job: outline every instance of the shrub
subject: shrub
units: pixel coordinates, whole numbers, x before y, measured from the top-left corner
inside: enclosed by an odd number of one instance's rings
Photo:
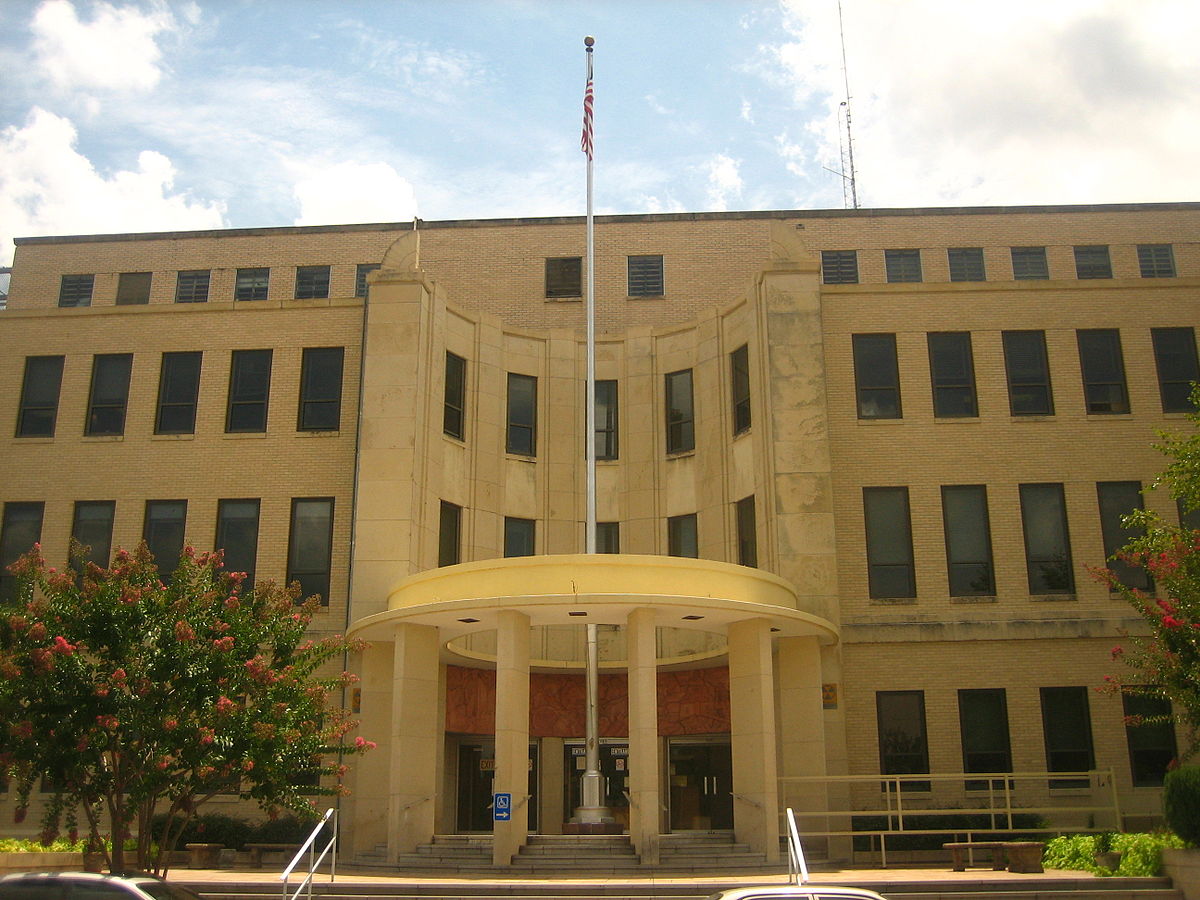
[[[1200,844],[1200,767],[1190,766],[1179,768],[1166,773],[1163,786],[1163,806],[1165,819],[1171,830],[1185,842],[1191,845]]]
[[[301,821],[294,817],[286,816],[278,819],[263,821],[253,827],[253,836],[247,839],[252,842],[271,843],[293,843],[299,846],[308,836],[316,825],[315,820],[309,821]]]
[[[176,846],[183,847],[188,843],[215,843],[231,849],[242,849],[245,843],[251,839],[252,827],[249,822],[226,815],[213,813],[200,816],[189,821],[184,827]],[[162,829],[166,819],[164,814],[155,817],[152,827],[156,844],[160,842]]]
[[[1165,833],[1132,833],[1115,835],[1112,849],[1122,854],[1120,864],[1115,874],[1130,876],[1150,877],[1162,874],[1162,850],[1166,847],[1178,848],[1183,845],[1176,835]]]
[[[905,814],[904,828],[911,831],[936,831],[930,834],[889,833],[886,838],[888,850],[941,850],[943,843],[955,840],[964,832],[973,831],[979,832],[988,831],[993,827],[993,818],[985,813],[952,813],[948,814]],[[1003,832],[1002,837],[1007,840],[1039,840],[1039,835],[1023,833],[1022,829],[1038,829],[1045,826],[1044,820],[1036,814],[1015,813],[1012,820],[1013,830]],[[856,831],[887,830],[888,816],[853,816],[852,829]],[[855,850],[870,850],[875,839],[864,835],[854,838]],[[898,827],[893,815],[892,827]]]
[[[1059,836],[1047,842],[1042,863],[1048,868],[1064,870],[1087,871],[1101,876],[1113,875],[1149,877],[1161,875],[1161,855],[1163,847],[1179,847],[1183,843],[1174,835],[1163,833],[1107,833],[1103,834],[1076,834]],[[1120,863],[1115,871],[1096,865],[1095,856],[1106,842],[1112,851],[1121,853]]]

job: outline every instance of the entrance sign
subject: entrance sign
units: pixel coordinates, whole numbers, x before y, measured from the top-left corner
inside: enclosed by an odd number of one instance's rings
[[[495,793],[493,796],[493,817],[494,821],[511,821],[511,811],[512,797],[511,793]]]

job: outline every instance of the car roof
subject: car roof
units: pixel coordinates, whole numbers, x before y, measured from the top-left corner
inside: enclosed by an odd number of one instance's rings
[[[726,890],[713,895],[711,900],[751,900],[751,898],[774,898],[807,897],[815,894],[824,897],[841,897],[847,900],[885,900],[877,893],[868,889],[813,883],[797,885],[763,885],[742,887]]]

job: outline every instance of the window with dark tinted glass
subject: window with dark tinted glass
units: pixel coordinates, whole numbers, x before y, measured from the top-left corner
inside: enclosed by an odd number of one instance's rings
[[[160,579],[168,583],[178,565],[184,544],[187,500],[155,500],[146,502],[143,536],[158,568]]]
[[[1046,250],[1044,246],[1030,246],[1026,247],[1011,247],[1010,249],[1014,280],[1045,280],[1049,278]]]
[[[664,295],[664,272],[662,255],[641,255],[627,257],[627,287],[629,296],[650,297],[659,297]]]
[[[958,691],[959,714],[964,773],[1003,773],[1012,771],[1011,750],[1005,689],[963,689]],[[965,784],[966,790],[985,790],[990,786],[987,780],[968,780]],[[1002,789],[1004,782],[993,782],[990,787]]]
[[[86,563],[90,562],[102,568],[107,567],[110,559],[112,531],[115,513],[115,501],[77,501],[74,506],[73,522],[71,536],[83,553],[82,557],[75,557],[73,552],[72,564],[76,565],[80,572],[84,571]]]
[[[256,350],[236,350],[232,353],[226,428],[226,432],[265,432],[267,427],[267,416],[273,351],[269,349]]]
[[[140,305],[149,303],[152,278],[152,272],[137,272],[135,273],[120,273],[118,277],[118,286],[116,300],[116,305]]]
[[[15,592],[17,577],[8,571],[8,567],[14,563],[40,541],[44,510],[44,502],[5,502],[3,506],[3,516],[0,522],[0,599],[10,599]]]
[[[549,298],[582,297],[582,257],[566,257],[564,258],[546,258],[545,263],[545,296]]]
[[[1162,785],[1165,774],[1177,759],[1178,751],[1175,730],[1171,718],[1172,710],[1170,701],[1159,695],[1139,692],[1135,693],[1127,690],[1122,696],[1127,741],[1133,785],[1137,787],[1156,787]]]
[[[620,553],[620,522],[596,522],[596,553],[613,554]]]
[[[308,299],[325,298],[329,297],[330,267],[326,266],[302,266],[296,268],[295,299]]]
[[[737,501],[735,505],[736,533],[738,556],[738,561],[741,566],[757,567],[757,546],[755,504],[754,494]]]
[[[950,277],[950,281],[984,281],[986,277],[983,250],[977,247],[968,248],[951,248],[947,250]]]
[[[1190,398],[1193,383],[1200,380],[1195,334],[1193,327],[1173,327],[1169,328],[1152,328],[1151,332],[1163,412],[1190,412],[1195,410]]]
[[[356,269],[355,296],[361,298],[367,297],[369,285],[368,282],[368,275],[372,272],[378,270],[382,265],[378,263],[371,263],[369,264],[358,264]]]
[[[1089,414],[1120,414],[1130,412],[1120,336],[1118,329],[1087,329],[1077,331],[1077,337],[1084,388],[1086,409]]]
[[[1019,488],[1029,590],[1032,595],[1072,593],[1074,589],[1074,578],[1063,485],[1058,483],[1022,484]]]
[[[26,358],[16,432],[16,437],[50,437],[54,436],[64,362],[64,356],[36,356]]]
[[[224,551],[223,561],[226,570],[230,572],[245,572],[246,576],[242,583],[243,594],[254,587],[260,515],[260,500],[255,498],[240,499],[219,499],[218,504],[218,516],[215,547]]]
[[[597,460],[615,460],[619,457],[618,396],[618,384],[616,380],[596,380],[595,387],[595,455]]]
[[[1138,246],[1137,251],[1141,278],[1153,278],[1174,277],[1176,273],[1172,245],[1168,244],[1144,244]]]
[[[189,270],[177,272],[175,303],[183,303],[207,302],[210,283],[210,270]]]
[[[901,417],[901,399],[895,334],[859,334],[852,336],[858,415],[861,419],[888,419]]]
[[[911,598],[916,596],[915,578],[908,487],[864,487],[863,496],[869,588],[870,598]]]
[[[334,498],[295,498],[292,502],[288,555],[287,583],[298,582],[300,587],[299,603],[314,595],[320,595],[322,606],[330,603],[332,539],[334,507]]]
[[[1078,279],[1105,279],[1112,278],[1112,271],[1108,245],[1084,245],[1074,247],[1074,255]]]
[[[94,356],[85,435],[123,435],[133,354],[101,354]]]
[[[822,279],[824,284],[851,284],[858,283],[859,279],[856,250],[827,250],[822,252]]]
[[[532,556],[535,552],[535,542],[536,522],[531,519],[511,517],[504,517],[504,557],[515,557]]]
[[[1140,481],[1111,481],[1097,483],[1097,492],[1106,564],[1124,585],[1143,590],[1151,589],[1151,582],[1146,569],[1112,557],[1132,540],[1144,534],[1142,529],[1127,527],[1123,522],[1124,517],[1143,508]]]
[[[508,453],[527,456],[536,456],[537,442],[537,377],[508,372],[507,391],[507,428],[506,449]]]
[[[666,449],[668,453],[678,453],[694,450],[695,446],[693,379],[691,368],[667,374],[665,380],[666,422]]]
[[[922,282],[922,271],[920,253],[919,249],[894,249],[885,251],[885,265],[888,282]]]
[[[459,440],[465,440],[465,403],[466,381],[466,360],[447,351],[445,365],[443,432]]]
[[[160,434],[194,433],[202,357],[201,351],[165,352],[162,357],[155,433]]]
[[[269,268],[262,267],[254,268],[240,268],[236,270],[234,299],[238,301],[249,301],[266,300],[268,295],[269,275]]]
[[[81,274],[79,275],[63,275],[60,282],[59,307],[85,307],[90,306],[94,285],[94,274]]]
[[[1002,333],[1002,337],[1010,403],[1010,411],[1013,416],[1030,415],[1053,415],[1054,410],[1044,331],[1007,331]]]
[[[986,485],[955,485],[942,487],[943,520],[947,555],[950,592],[951,597],[978,596],[993,596],[995,590]]]
[[[338,430],[340,426],[340,413],[344,347],[323,347],[319,348],[305,348],[303,352],[298,430],[311,431]]]
[[[439,511],[439,547],[438,566],[445,566],[455,565],[461,562],[461,530],[462,510],[461,506],[441,500]]]
[[[880,772],[885,775],[906,775],[929,773],[927,733],[923,691],[905,690],[901,691],[880,691],[876,693]],[[901,783],[901,791],[929,791],[929,781],[907,780]]]
[[[694,558],[698,557],[697,517],[695,513],[669,517],[667,521],[668,551],[668,556]]]
[[[751,425],[750,376],[747,344],[735,349],[730,355],[732,416],[734,435],[739,434],[749,429]]]
[[[1040,689],[1042,720],[1046,758],[1046,767],[1049,772],[1084,772],[1092,770],[1095,764],[1088,698],[1089,689],[1084,686],[1044,687]],[[1056,789],[1087,788],[1089,783],[1088,779],[1059,778],[1050,780],[1049,788]]]
[[[971,341],[969,332],[940,332],[927,335],[930,360],[934,413],[935,417],[974,417],[978,415]]]

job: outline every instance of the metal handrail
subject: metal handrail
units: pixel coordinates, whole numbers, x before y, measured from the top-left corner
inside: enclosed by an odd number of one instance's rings
[[[311,900],[313,879],[317,868],[328,854],[331,859],[330,882],[334,882],[336,875],[336,843],[338,832],[337,809],[330,807],[326,812],[279,877],[282,883],[282,895],[285,900],[293,900],[307,887],[307,897]],[[305,878],[298,885],[296,891],[289,896],[288,889],[290,876],[307,850],[309,854],[309,865]],[[316,852],[315,843],[318,835],[332,817],[333,822],[329,840],[319,854],[314,856]]]
[[[789,868],[789,882],[798,885],[806,883],[809,877],[805,856],[800,840],[793,810],[789,806],[786,810]]]

